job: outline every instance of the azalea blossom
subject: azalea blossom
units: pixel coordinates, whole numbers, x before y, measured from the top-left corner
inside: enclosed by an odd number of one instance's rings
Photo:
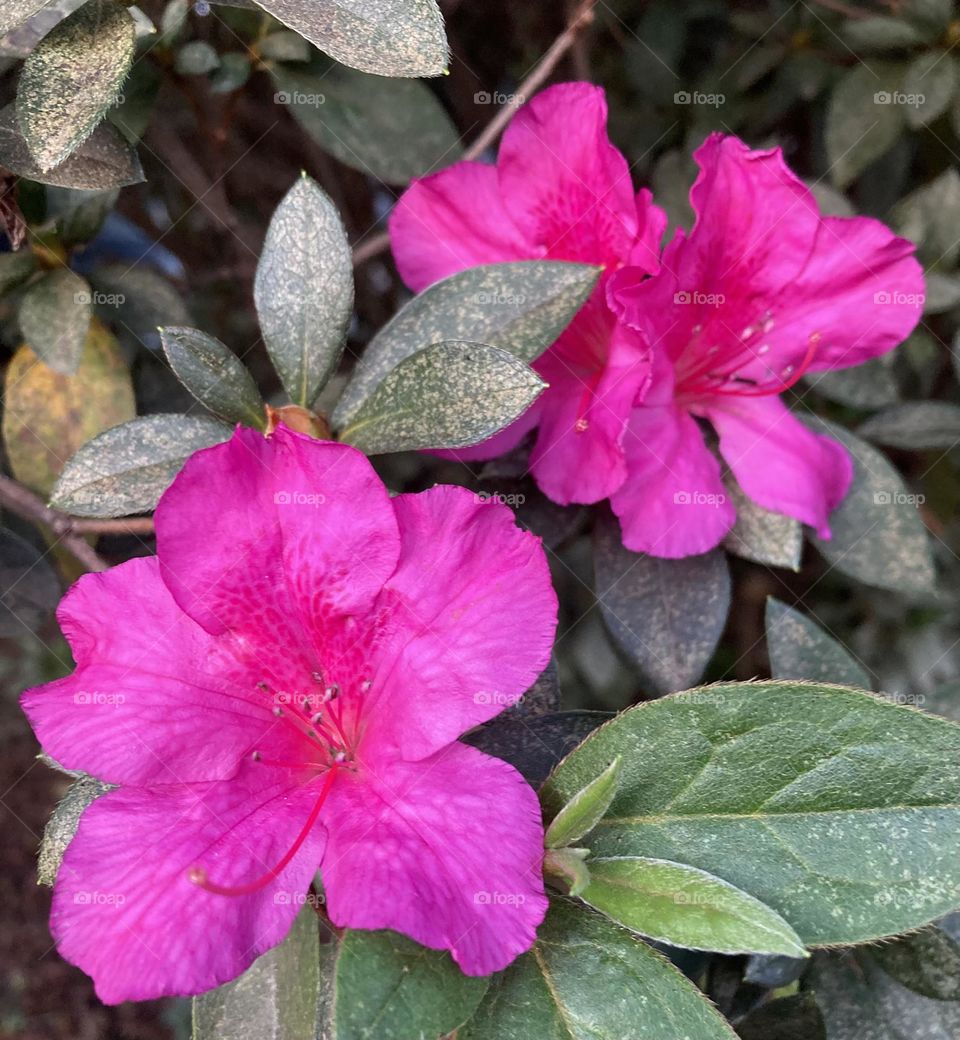
[[[402,278],[416,292],[463,269],[482,264],[540,258],[583,262],[604,267],[597,289],[558,340],[533,365],[549,386],[521,419],[482,445],[454,453],[461,459],[493,458],[518,444],[532,429],[538,428],[529,463],[540,488],[557,503],[594,502],[609,496],[627,477],[623,438],[630,409],[650,378],[650,352],[636,331],[615,319],[604,297],[608,275],[626,263],[644,272],[657,271],[660,241],[666,226],[666,215],[652,203],[647,189],[635,195],[626,158],[609,141],[606,128],[607,110],[603,89],[584,83],[566,83],[548,88],[522,107],[504,133],[496,165],[464,161],[412,184],[390,215],[392,247]]]
[[[831,439],[814,433],[790,412],[780,397],[804,375],[857,365],[891,350],[911,333],[922,314],[924,279],[911,244],[874,219],[821,216],[814,196],[786,166],[780,150],[754,151],[736,138],[713,134],[694,155],[701,169],[690,195],[697,219],[689,237],[678,231],[665,250],[660,274],[650,279],[642,268],[623,268],[608,281],[609,300],[622,319],[641,333],[653,352],[652,382],[631,413],[626,441],[627,477],[610,498],[628,548],[670,558],[700,553],[718,544],[736,519],[717,457],[706,445],[702,420],[716,433],[720,455],[746,495],[761,506],[811,525],[823,539],[830,537],[829,514],[845,496],[853,475],[848,451]]]
[[[88,807],[62,862],[54,892],[51,925],[61,954],[92,976],[103,1002],[195,994],[234,978],[287,933],[319,869],[329,919],[339,927],[397,930],[432,948],[448,949],[466,974],[483,975],[501,969],[530,946],[547,906],[541,877],[543,834],[537,796],[512,767],[456,739],[518,699],[548,662],[556,623],[556,601],[540,540],[516,528],[510,509],[452,486],[391,498],[364,456],[348,446],[315,441],[280,427],[269,438],[240,428],[229,442],[192,456],[156,511],[157,554],[79,579],[58,614],[78,665],[71,676],[26,692],[23,705],[45,750],[61,764],[117,786]]]

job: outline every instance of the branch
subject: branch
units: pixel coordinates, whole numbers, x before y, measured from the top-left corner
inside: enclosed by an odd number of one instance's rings
[[[76,518],[48,507],[38,495],[7,476],[0,474],[0,503],[21,517],[48,526],[58,538],[58,543],[89,571],[106,571],[110,566],[85,540],[84,535],[115,534],[152,534],[154,527],[153,518],[115,519],[104,520]]]
[[[517,90],[464,153],[463,160],[467,161],[476,159],[493,143],[509,123],[526,98],[536,92],[549,77],[560,60],[575,43],[581,31],[594,20],[594,8],[599,0],[581,0],[571,17],[565,30],[557,38],[535,67],[519,86]],[[354,268],[389,248],[390,240],[388,232],[383,232],[356,246],[353,252]]]

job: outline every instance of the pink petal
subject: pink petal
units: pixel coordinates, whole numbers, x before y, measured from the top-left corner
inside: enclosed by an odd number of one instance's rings
[[[469,267],[497,262],[535,258],[539,254],[515,226],[502,202],[495,167],[477,162],[460,162],[434,175],[415,181],[402,196],[390,215],[389,228],[393,252],[401,277],[412,290],[418,292],[437,281]]]
[[[161,578],[157,558],[137,558],[104,573],[84,575],[63,600],[57,614],[79,667],[71,676],[25,692],[22,705],[44,749],[65,767],[90,773],[110,783],[171,783],[228,778],[236,772],[241,759],[253,748],[268,748],[275,757],[288,757],[301,742],[288,726],[277,727],[270,700],[254,685],[261,674],[275,674],[274,667],[256,672],[256,662],[242,662],[178,608]]]
[[[522,233],[552,258],[618,265],[628,256],[639,234],[646,238],[647,230],[639,226],[629,167],[624,157],[611,143],[606,132],[607,110],[603,89],[585,83],[565,83],[544,90],[522,107],[503,135],[498,163],[501,191],[506,208]],[[652,217],[650,235],[655,229],[656,219]]]
[[[83,815],[77,835],[68,848],[55,885],[51,925],[61,955],[93,977],[99,999],[108,1004],[172,995],[185,996],[208,990],[241,974],[258,956],[284,939],[301,905],[324,848],[324,829],[317,825],[280,876],[252,895],[226,896],[205,891],[189,880],[190,867],[203,866],[212,882],[234,886],[249,883],[280,862],[310,814],[321,779],[306,787],[290,787],[290,777],[263,766],[251,766],[243,777],[227,782],[146,789],[120,788],[98,799]]]
[[[653,196],[649,189],[644,188],[638,192],[635,198],[638,226],[642,230],[627,259],[627,264],[649,274],[656,273],[660,268],[661,244],[669,222],[665,211],[653,203]]]
[[[294,647],[302,654],[319,656],[316,634],[329,616],[366,612],[395,566],[400,545],[396,522],[386,489],[363,454],[345,445],[319,442],[280,427],[269,439],[250,429],[239,428],[229,442],[194,454],[159,503],[156,513],[157,545],[163,577],[180,606],[213,634],[229,631],[242,646],[253,644],[287,654]]]
[[[418,763],[379,761],[334,786],[327,815],[330,837],[321,869],[331,920],[340,927],[396,930],[433,949],[448,949],[467,975],[486,975],[503,968],[531,946],[547,906],[542,879],[543,833],[537,796],[515,769],[470,747],[454,743]]]
[[[796,419],[778,397],[732,399],[709,409],[706,413],[720,435],[720,451],[745,493],[764,508],[793,517],[815,528],[821,538],[830,538],[828,516],[845,496],[853,476],[852,462],[846,450],[832,439],[814,433]]]
[[[494,501],[479,501],[474,494],[460,487],[439,486],[422,493],[394,498],[402,539],[401,557],[396,572],[385,587],[380,609],[390,612],[390,640],[384,638],[380,666],[375,672],[364,710],[365,743],[394,747],[406,758],[423,758],[511,705],[528,689],[548,663],[556,625],[557,605],[541,540],[517,528],[511,509]]]

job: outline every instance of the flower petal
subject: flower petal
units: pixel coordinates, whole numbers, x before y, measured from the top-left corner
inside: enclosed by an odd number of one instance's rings
[[[708,409],[706,414],[720,435],[720,451],[745,493],[764,508],[793,517],[815,528],[820,538],[830,538],[828,515],[841,502],[849,488],[853,474],[852,462],[845,448],[830,438],[814,433],[796,419],[778,397],[731,399]]]
[[[251,895],[223,896],[206,891],[189,881],[188,871],[198,865],[206,869],[212,882],[235,886],[250,882],[275,866],[297,837],[317,798],[319,778],[308,787],[290,788],[290,778],[264,766],[250,767],[244,778],[212,784],[116,789],[94,802],[83,815],[78,832],[68,848],[55,885],[51,925],[61,955],[93,977],[99,999],[108,1004],[172,995],[185,996],[205,991],[236,977],[261,954],[284,938],[298,912],[323,852],[324,828],[316,826],[277,879]]]
[[[535,258],[538,253],[516,227],[503,205],[495,166],[476,162],[460,162],[435,174],[413,182],[400,198],[388,219],[393,252],[401,277],[412,290],[418,292],[437,281],[469,267],[497,262]]]
[[[76,583],[59,606],[58,616],[79,667],[71,676],[24,692],[22,705],[44,749],[65,768],[84,771],[110,783],[152,784],[225,779],[235,774],[241,760],[252,748],[269,748],[272,756],[287,758],[302,741],[288,726],[278,726],[272,712],[273,702],[254,685],[261,675],[276,676],[280,661],[239,661],[224,645],[180,610],[161,578],[157,558],[137,558],[101,574],[87,574]]]
[[[397,496],[394,501],[403,542],[398,569],[385,587],[380,609],[389,611],[391,636],[385,643],[364,711],[365,745],[389,746],[408,759],[425,757],[471,728],[502,712],[528,689],[548,663],[556,627],[557,602],[540,539],[516,527],[511,509],[495,501],[479,501],[474,494],[460,487],[438,486],[420,494]]]
[[[331,920],[340,927],[396,930],[429,947],[449,950],[466,975],[486,975],[503,968],[531,946],[547,905],[541,873],[543,832],[537,796],[512,766],[456,742],[417,764],[397,761],[369,770],[363,765],[359,775],[335,784],[325,816],[331,834],[321,869]]]
[[[193,454],[159,503],[156,513],[157,547],[164,578],[179,606],[212,633],[230,632],[241,642],[319,657],[317,634],[325,617],[366,612],[396,564],[400,542],[388,493],[363,454],[348,446],[317,441],[281,427],[268,439],[253,430],[238,428],[230,442]]]

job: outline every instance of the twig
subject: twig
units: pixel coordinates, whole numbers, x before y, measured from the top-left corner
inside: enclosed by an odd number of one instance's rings
[[[527,98],[538,90],[549,77],[561,59],[576,41],[580,32],[594,20],[594,8],[599,0],[582,0],[574,12],[565,30],[561,33],[528,76],[522,81],[517,90],[464,153],[463,160],[475,160],[495,141]],[[353,252],[353,263],[355,267],[389,248],[390,240],[388,232],[383,232],[356,247]]]
[[[91,571],[106,571],[110,566],[87,542],[83,536],[87,534],[149,534],[153,532],[153,518],[117,519],[88,519],[76,518],[47,506],[39,496],[14,480],[0,473],[0,503],[21,517],[48,526],[58,538],[58,543],[86,568]]]

